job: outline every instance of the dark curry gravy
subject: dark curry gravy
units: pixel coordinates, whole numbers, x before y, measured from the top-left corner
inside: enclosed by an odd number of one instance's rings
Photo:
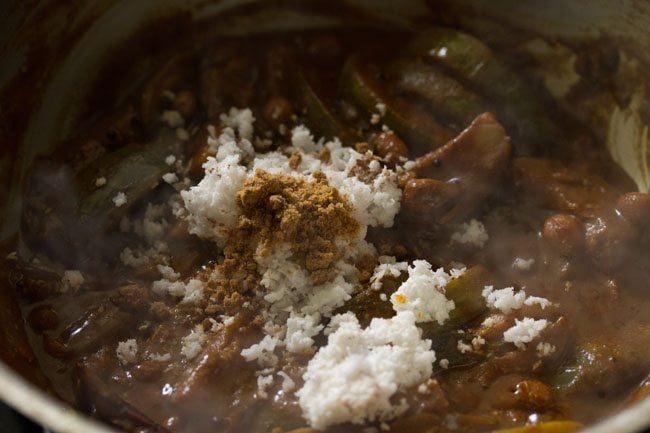
[[[305,124],[316,138],[339,138],[344,145],[379,156],[382,166],[396,170],[402,204],[391,228],[370,227],[366,239],[374,244],[378,255],[394,256],[398,262],[424,259],[436,267],[468,269],[446,292],[457,305],[447,323],[419,322],[423,338],[430,339],[437,359],[424,391],[416,385],[395,391],[394,402],[405,399],[409,408],[399,416],[360,425],[334,422],[326,431],[450,432],[492,431],[536,423],[547,432],[566,432],[594,421],[647,394],[650,359],[649,241],[650,196],[633,191],[588,131],[546,102],[547,98],[512,67],[508,57],[492,50],[462,31],[440,27],[413,33],[341,29],[211,40],[180,52],[173,52],[118,107],[103,114],[56,154],[35,164],[27,191],[18,254],[8,261],[10,280],[19,293],[34,351],[56,394],[92,415],[127,432],[312,432],[296,397],[307,364],[328,338],[319,331],[310,351],[279,355],[280,368],[294,381],[295,389],[285,391],[279,378],[261,394],[257,382],[260,366],[241,357],[241,351],[264,338],[260,281],[232,263],[249,253],[189,234],[187,216],[176,217],[170,202],[205,176],[201,166],[210,154],[208,124],[222,132],[220,116],[233,107],[250,108],[255,118],[255,152],[262,154],[289,146],[294,126]],[[378,291],[369,286],[377,255],[358,261],[358,282],[350,298],[333,313],[353,312],[365,328],[373,317],[393,317],[390,298],[407,275],[386,278]],[[161,277],[156,257],[162,255],[183,282],[193,278],[205,283],[203,300],[192,303],[151,289]],[[489,285],[548,299],[551,305],[526,304],[507,313],[488,306],[481,292]],[[519,347],[503,339],[504,332],[526,316],[548,322],[539,335]],[[152,220],[162,224],[164,247],[147,240],[147,228],[134,229],[133,223],[146,217],[151,202],[162,206]],[[482,245],[452,240],[461,224],[480,220],[489,237]],[[180,343],[200,324],[207,333],[196,354],[188,358]],[[127,266],[123,254],[125,249],[150,252],[150,259]],[[118,356],[118,343],[135,339],[137,353]],[[207,283],[213,270],[220,265],[227,281]],[[242,243],[261,235],[252,230],[241,236]],[[126,205],[113,200],[126,190]],[[176,179],[161,180],[166,173],[176,173]],[[289,201],[288,192],[274,192]]]

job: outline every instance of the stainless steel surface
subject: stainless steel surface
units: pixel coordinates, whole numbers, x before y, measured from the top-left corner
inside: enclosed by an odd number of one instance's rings
[[[217,15],[243,3],[255,3],[255,1],[157,0],[89,0],[85,1],[23,0],[8,0],[0,20],[0,118],[0,183],[5,186],[0,190],[0,239],[9,237],[16,231],[21,185],[26,169],[35,156],[48,152],[47,145],[67,135],[74,129],[77,118],[75,107],[89,89],[102,65],[105,52],[131,35],[147,21],[182,12],[188,12],[196,19]],[[430,9],[441,10],[448,6],[465,8],[474,14],[481,14],[552,37],[591,39],[606,36],[613,38],[629,57],[638,62],[639,99],[647,103],[644,84],[650,63],[650,3],[643,1],[574,0],[570,2],[558,0],[493,0],[489,2],[478,0],[435,1],[413,0],[392,1],[346,0],[342,2],[389,20],[396,25],[408,25],[410,20],[424,17]],[[77,433],[106,433],[111,431],[48,396],[28,383],[5,365],[0,363],[0,398],[23,413],[56,432]],[[637,432],[650,425],[650,398],[588,429],[589,433]],[[626,107],[607,107],[608,114],[620,109],[620,129],[641,145],[647,142],[648,128],[636,111],[625,112]],[[264,23],[267,28],[330,24],[332,18],[324,15],[306,17],[302,14],[280,13]],[[645,164],[648,152],[644,148],[637,159]],[[28,110],[16,109],[18,99],[29,106]],[[626,168],[629,172],[635,170],[634,164]]]

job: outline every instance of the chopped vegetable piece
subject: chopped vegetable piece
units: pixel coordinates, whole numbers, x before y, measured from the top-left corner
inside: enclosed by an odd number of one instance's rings
[[[159,184],[163,176],[169,171],[169,167],[165,162],[165,158],[170,152],[170,148],[174,142],[174,136],[168,131],[150,143],[144,144],[135,143],[108,154],[99,159],[79,173],[77,181],[81,192],[79,211],[83,219],[99,218],[105,222],[111,221],[115,223],[126,213],[130,207]],[[106,178],[106,184],[101,188],[88,188],[94,186],[89,180],[99,176]],[[116,206],[113,200],[119,193],[123,193],[127,201],[125,206]]]
[[[404,93],[422,98],[433,112],[437,114],[456,130],[469,123],[486,109],[486,105],[481,98],[445,72],[434,65],[428,64],[418,60],[401,59],[391,64],[388,68],[389,79],[395,82],[397,90]]]
[[[434,27],[421,34],[410,43],[406,50],[410,54],[446,67],[478,91],[501,103],[501,113],[510,133],[517,137],[516,146],[517,154],[524,154],[531,150],[530,145],[539,148],[559,135],[557,128],[549,121],[547,112],[536,97],[518,75],[496,58],[491,49],[481,41],[466,33],[452,29],[440,27]]]
[[[639,347],[650,342],[650,329],[646,327],[638,328],[626,328],[617,339],[600,336],[580,346],[574,359],[555,378],[555,386],[561,389],[565,389],[573,393],[616,392],[617,388],[639,381],[650,366],[650,360],[644,357],[644,351]]]
[[[309,82],[307,78],[301,72],[297,72],[297,81],[298,91],[305,108],[305,114],[307,123],[313,126],[313,130],[320,136],[327,139],[339,138],[344,145],[351,146],[363,139],[351,128],[338,119],[331,108],[327,106],[325,100],[317,94],[316,90]]]
[[[99,345],[101,341],[111,338],[117,338],[131,327],[137,319],[133,315],[125,312],[111,303],[107,302],[85,312],[79,319],[69,325],[62,331],[57,340],[63,350],[59,354],[65,357],[79,355],[85,353]]]
[[[489,282],[490,272],[481,265],[470,268],[459,276],[450,280],[446,287],[445,292],[448,299],[453,300],[455,304],[455,308],[451,310],[449,319],[443,324],[439,325],[435,322],[428,322],[420,325],[422,328],[426,337],[435,339],[437,334],[445,331],[457,329],[463,325],[481,316],[487,311],[487,307],[481,293],[486,284]]]
[[[398,277],[385,276],[382,282],[380,290],[375,290],[370,287],[365,287],[358,292],[337,312],[342,313],[346,311],[352,311],[359,321],[362,326],[367,326],[374,317],[387,318],[392,317],[395,313],[389,299],[391,294],[395,292],[400,285],[406,278],[406,274],[404,273]]]
[[[414,154],[418,155],[442,145],[453,137],[453,131],[443,126],[424,108],[418,106],[411,101],[398,97],[391,96],[384,87],[385,83],[381,82],[379,69],[358,55],[352,55],[346,62],[339,80],[339,91],[342,97],[360,108],[369,116],[377,111],[376,104],[383,104],[386,112],[382,118],[383,122],[409,144]]]
[[[417,159],[412,170],[419,177],[431,178],[452,184],[458,191],[455,202],[451,207],[446,200],[442,202],[446,208],[441,222],[462,222],[491,194],[498,185],[504,174],[511,150],[510,139],[503,128],[490,113],[484,113],[476,118],[469,127],[451,142]]]
[[[474,365],[484,358],[483,354],[474,352],[462,353],[458,350],[458,344],[459,334],[455,331],[484,314],[488,311],[481,293],[482,289],[489,280],[490,275],[486,268],[478,265],[467,270],[461,275],[449,281],[446,287],[446,297],[454,301],[455,307],[450,313],[449,319],[440,326],[435,322],[420,323],[420,327],[423,331],[423,337],[431,339],[433,343],[432,347],[436,351],[437,359],[448,359],[444,369]]]
[[[145,431],[153,433],[170,433],[169,430],[159,425],[119,396],[108,390],[102,380],[93,375],[91,368],[87,368],[82,362],[76,369],[75,380],[75,395],[78,405],[99,418],[115,425],[126,431]]]

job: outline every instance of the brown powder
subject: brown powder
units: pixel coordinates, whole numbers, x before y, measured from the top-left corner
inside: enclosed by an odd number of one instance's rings
[[[254,254],[256,251],[262,255],[271,254],[277,244],[286,243],[291,245],[292,259],[308,271],[314,284],[320,284],[332,280],[335,276],[333,266],[343,256],[335,241],[339,239],[353,239],[359,232],[360,226],[353,216],[351,205],[339,193],[335,188],[328,185],[325,175],[321,171],[314,174],[314,182],[285,175],[272,174],[259,170],[244,185],[237,195],[237,201],[242,210],[237,231],[240,235],[236,241],[246,245],[240,245],[237,250]]]
[[[331,154],[329,149],[327,147],[323,147],[322,149],[318,151],[316,157],[323,162],[329,162],[331,158]]]
[[[210,279],[205,275],[208,304],[204,313],[211,315],[225,314],[232,315],[248,301],[254,301],[255,293],[261,290],[255,256],[274,254],[278,245],[288,243],[292,253],[291,259],[307,271],[314,285],[322,284],[333,280],[336,275],[335,264],[343,256],[335,240],[351,240],[358,235],[360,227],[353,215],[352,207],[336,188],[329,186],[323,172],[315,172],[313,181],[258,170],[244,185],[236,195],[237,203],[241,210],[237,225],[231,232],[223,252],[225,257],[217,269],[223,277]]]
[[[369,143],[365,142],[356,142],[354,146],[355,150],[360,153],[363,154],[364,154],[371,149]]]
[[[294,170],[297,169],[300,164],[302,160],[302,155],[298,152],[293,152],[290,157],[288,163],[289,167]]]
[[[360,180],[365,183],[372,183],[376,176],[370,168],[370,163],[375,159],[366,155],[363,157],[358,159],[355,165],[351,167],[350,172],[350,176],[356,176]]]
[[[357,268],[359,272],[359,281],[364,284],[368,283],[370,279],[373,274],[374,270],[377,265],[377,256],[373,255],[366,254],[361,257],[357,263]]]
[[[226,259],[215,268],[224,276],[217,279],[207,274],[201,279],[205,282],[204,293],[207,298],[207,304],[204,313],[210,316],[227,315],[232,316],[241,310],[246,302],[251,302],[254,298],[255,293],[259,288],[259,280],[254,262],[251,254],[243,254],[232,250],[226,252]]]

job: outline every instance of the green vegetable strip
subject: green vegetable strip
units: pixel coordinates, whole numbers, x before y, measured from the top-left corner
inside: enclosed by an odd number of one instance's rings
[[[423,330],[423,338],[432,339],[432,348],[436,351],[438,359],[448,359],[450,367],[465,366],[475,364],[482,359],[483,355],[475,353],[467,354],[461,354],[457,349],[458,334],[456,332],[460,327],[484,314],[487,310],[484,300],[481,293],[489,278],[489,272],[481,266],[475,266],[448,283],[446,289],[446,296],[455,302],[455,308],[450,313],[450,317],[442,326],[434,322],[419,323],[419,327]],[[374,290],[368,287],[363,289],[344,305],[337,313],[350,311],[355,314],[363,326],[367,326],[374,317],[388,318],[394,316],[395,312],[389,299],[391,294],[396,291],[406,278],[404,273],[398,277],[385,277],[380,290]],[[381,293],[387,296],[384,302],[380,297]]]
[[[444,66],[485,95],[504,107],[500,114],[521,140],[525,141],[524,146],[529,143],[539,146],[552,141],[560,133],[547,117],[546,111],[522,79],[499,60],[488,46],[471,35],[456,30],[438,27],[428,30],[413,40],[406,48],[407,55],[416,56],[427,61]],[[516,146],[522,148],[521,143]]]
[[[410,95],[414,95],[424,99],[432,109],[458,129],[463,129],[471,123],[473,119],[486,110],[485,104],[481,98],[458,81],[435,66],[418,60],[406,59],[401,59],[390,65],[389,71],[398,89]]]
[[[347,61],[340,76],[339,87],[339,92],[342,98],[354,104],[369,116],[378,112],[377,104],[382,104],[386,107],[382,122],[392,129],[401,138],[407,142],[415,155],[421,155],[444,144],[455,136],[456,132],[442,125],[426,110],[410,101],[397,97],[391,97],[378,79],[379,70],[371,65],[367,64],[358,56],[353,55]]]
[[[324,101],[310,84],[303,73],[299,72],[296,75],[298,91],[305,108],[306,121],[311,130],[318,136],[328,139],[339,138],[344,145],[351,146],[358,142],[363,141],[360,135],[356,133],[353,129],[342,123],[342,121],[336,117],[332,110],[326,105]]]
[[[79,210],[81,218],[85,220],[96,218],[116,222],[127,212],[131,205],[137,202],[159,184],[163,175],[171,170],[165,162],[165,156],[169,154],[175,141],[174,131],[163,129],[159,138],[149,144],[133,143],[103,156],[79,173],[77,180],[80,193]],[[127,203],[119,207],[115,206],[113,199],[120,191],[126,195]],[[100,177],[106,177],[106,184],[99,188],[95,186],[95,180]]]
[[[455,302],[455,307],[450,313],[449,319],[445,321],[443,325],[438,325],[437,322],[428,322],[421,325],[423,329],[423,336],[427,338],[434,338],[441,333],[457,329],[469,322],[481,316],[487,312],[487,308],[482,293],[485,285],[489,280],[489,273],[483,266],[475,266],[465,271],[461,276],[450,281],[446,287],[446,297]]]

